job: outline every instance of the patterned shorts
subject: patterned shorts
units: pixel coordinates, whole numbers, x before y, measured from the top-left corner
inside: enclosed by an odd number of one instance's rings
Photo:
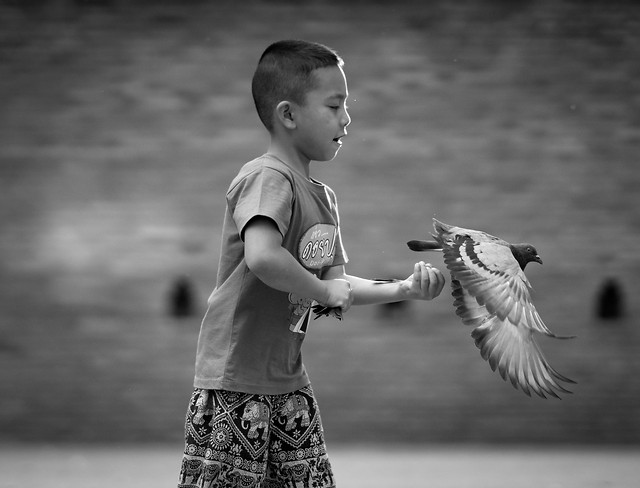
[[[335,486],[332,470],[327,456],[319,410],[310,385],[297,391],[281,395],[261,395],[219,390],[195,389],[190,402],[185,425],[185,450],[182,462],[178,488],[286,488],[327,488]]]

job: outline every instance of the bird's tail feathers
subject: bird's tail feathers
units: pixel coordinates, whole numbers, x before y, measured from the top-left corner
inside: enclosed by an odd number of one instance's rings
[[[416,240],[412,240],[407,242],[408,247],[413,251],[421,252],[426,251],[442,251],[443,247],[439,242],[435,241]]]

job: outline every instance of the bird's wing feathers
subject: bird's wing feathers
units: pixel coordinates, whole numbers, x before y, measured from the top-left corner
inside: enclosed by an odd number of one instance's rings
[[[508,247],[497,242],[476,242],[468,237],[458,237],[453,243],[444,249],[445,262],[453,277],[482,305],[486,306],[489,313],[495,314],[502,320],[508,319],[510,323],[522,326],[550,336],[554,335],[544,324],[531,300],[530,284]]]
[[[436,238],[443,246],[445,264],[451,273],[454,304],[457,314],[465,324],[474,327],[472,336],[484,359],[488,361],[493,371],[497,370],[504,379],[508,378],[515,387],[519,387],[529,396],[532,391],[542,397],[559,395],[554,391],[567,392],[557,381],[574,382],[558,373],[549,365],[534,337],[533,332],[538,332],[549,336],[556,337],[544,324],[531,300],[529,282],[505,241],[481,232],[448,226],[444,227],[435,224]]]
[[[457,280],[452,280],[455,311],[464,324],[473,327],[472,336],[483,358],[488,361],[492,370],[497,370],[504,380],[509,380],[515,388],[519,387],[529,396],[532,391],[542,397],[550,396],[559,397],[555,391],[569,392],[557,381],[574,382],[561,375],[549,365],[534,337],[531,329],[515,325],[507,318],[501,319],[496,313],[490,313],[484,305],[480,305],[475,297],[463,288]]]
[[[452,280],[451,284],[452,290],[452,295],[454,298],[454,308],[456,309],[456,313],[465,325],[477,327],[483,324],[489,314],[485,306],[479,304],[476,299],[462,288],[458,280]]]
[[[574,382],[563,376],[550,366],[535,339],[531,330],[522,330],[495,315],[489,315],[485,322],[473,330],[472,336],[484,359],[488,361],[493,371],[497,370],[504,380],[509,380],[515,388],[519,388],[528,395],[533,392],[542,397],[550,396],[560,398],[555,391],[569,393],[558,381]]]

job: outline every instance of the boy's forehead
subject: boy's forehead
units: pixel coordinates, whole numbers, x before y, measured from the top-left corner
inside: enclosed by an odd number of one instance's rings
[[[314,92],[324,97],[335,97],[343,99],[347,97],[348,93],[346,77],[341,67],[335,66],[330,67],[320,68],[313,71],[315,82],[314,86],[310,91]]]

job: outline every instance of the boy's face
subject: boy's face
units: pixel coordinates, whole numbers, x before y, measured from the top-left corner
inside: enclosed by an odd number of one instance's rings
[[[346,101],[348,94],[346,78],[342,68],[337,66],[317,69],[313,72],[316,82],[315,87],[307,93],[305,103],[297,108],[296,127],[296,148],[307,160],[328,161],[335,157],[342,144],[341,138],[347,134],[346,128],[351,121],[347,111]]]

